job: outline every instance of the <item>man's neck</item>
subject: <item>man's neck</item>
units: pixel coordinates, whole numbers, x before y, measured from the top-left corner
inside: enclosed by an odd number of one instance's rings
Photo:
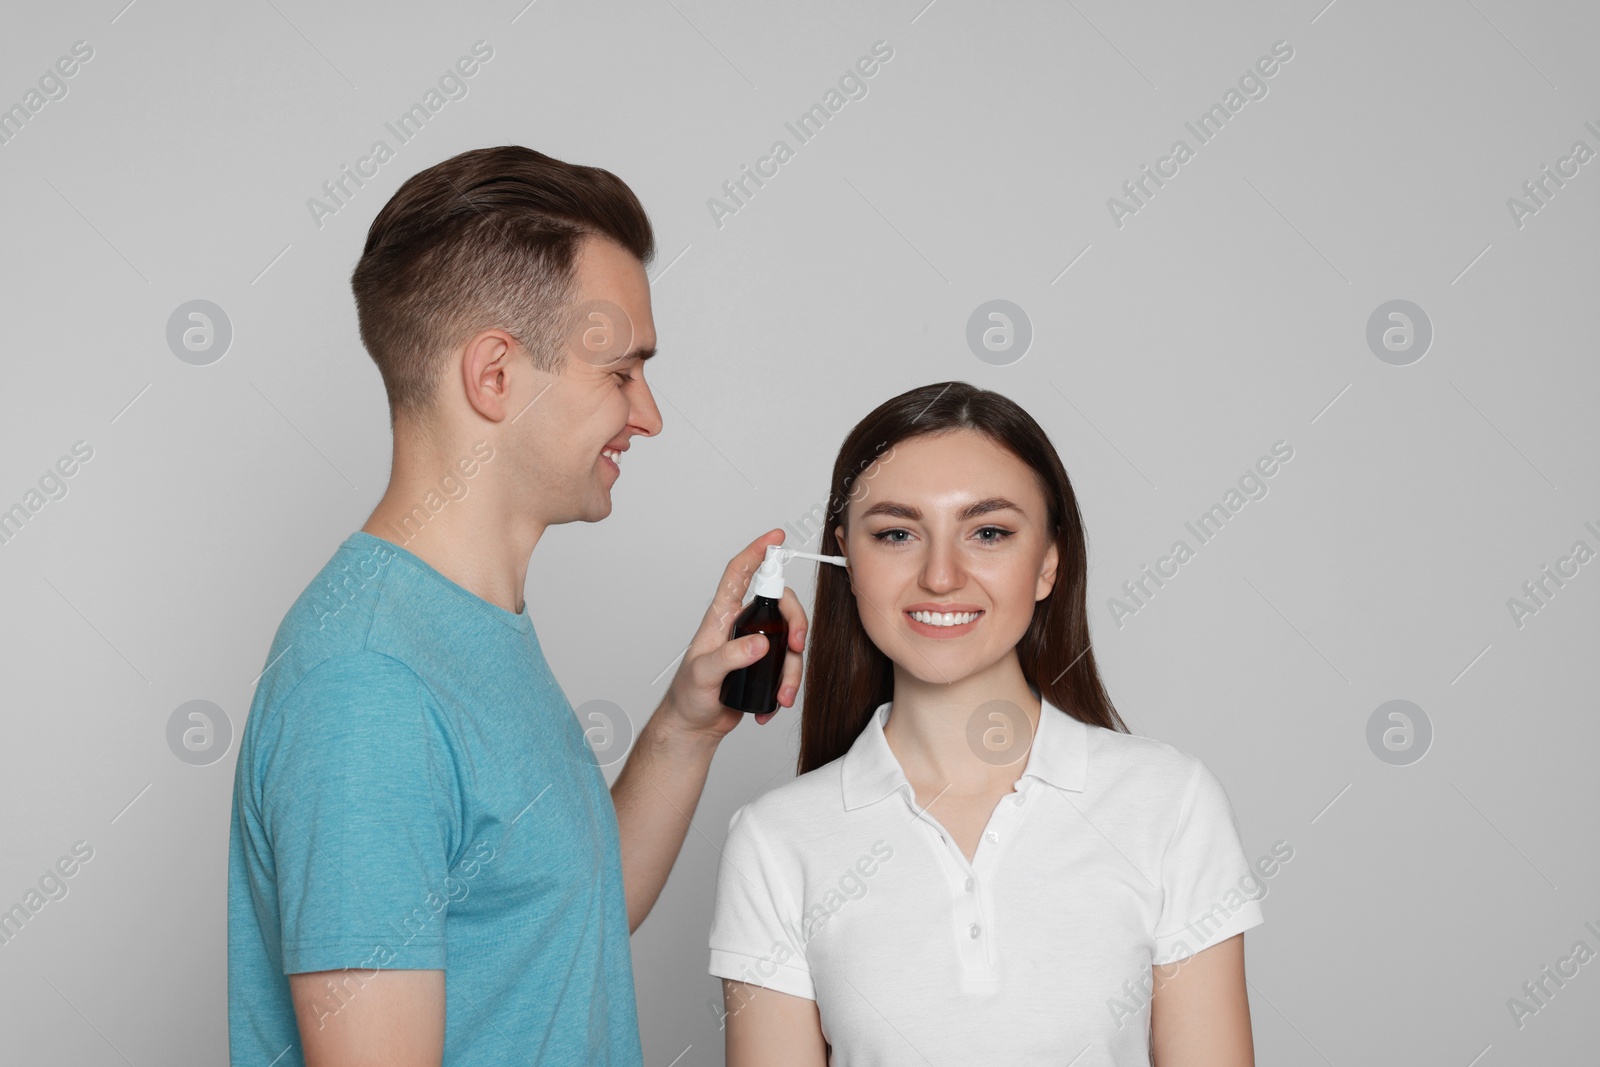
[[[530,556],[545,528],[522,517],[508,514],[492,490],[495,485],[485,470],[469,480],[453,469],[454,485],[468,485],[467,493],[455,499],[440,487],[446,473],[418,475],[415,464],[406,464],[397,459],[389,487],[361,530],[399,545],[469,592],[510,612],[521,615],[524,607],[523,593]]]

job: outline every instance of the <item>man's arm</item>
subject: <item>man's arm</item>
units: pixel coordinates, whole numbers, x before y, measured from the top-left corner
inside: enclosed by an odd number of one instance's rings
[[[441,970],[394,970],[365,974],[357,969],[289,974],[288,978],[306,1067],[441,1067],[445,1029],[445,972]]]
[[[766,639],[758,634],[731,641],[728,637],[752,577],[768,545],[782,544],[783,531],[777,528],[758,538],[732,559],[664,699],[641,732],[611,791],[617,817],[630,932],[637,929],[654,905],[682,847],[718,744],[746,716],[721,704],[720,687],[727,673],[756,662],[766,651]],[[807,619],[793,590],[785,589],[780,606],[789,626],[789,639],[778,697],[780,707],[792,707],[798,695]],[[763,725],[777,712],[754,716]]]
[[[718,740],[702,735],[696,736],[664,724],[672,714],[664,703],[646,724],[611,791],[619,825],[620,845],[630,933],[636,930],[652,908],[679,854],[703,787]]]
[[[446,887],[450,874],[445,825],[456,817],[448,761],[430,722],[424,686],[412,670],[396,659],[364,650],[326,659],[305,675],[269,721],[271,759],[261,771],[261,847],[270,849],[271,867],[255,872],[261,883],[275,882],[278,938],[306,1062],[314,1067],[365,1067],[378,1064],[439,1067],[444,1050],[445,899],[429,887]],[[395,944],[388,934],[407,924],[405,944]]]

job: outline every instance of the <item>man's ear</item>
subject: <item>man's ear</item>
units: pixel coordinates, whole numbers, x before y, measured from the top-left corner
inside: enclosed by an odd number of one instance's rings
[[[514,377],[534,371],[532,363],[523,356],[516,340],[504,330],[489,329],[481,331],[468,340],[461,350],[459,366],[465,397],[473,409],[491,422],[500,422],[509,416]]]
[[[1036,590],[1036,601],[1046,598],[1052,591],[1055,583],[1059,560],[1059,551],[1057,542],[1052,539],[1042,562]]]

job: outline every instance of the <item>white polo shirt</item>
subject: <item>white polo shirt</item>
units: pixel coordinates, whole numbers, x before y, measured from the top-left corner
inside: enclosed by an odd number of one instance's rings
[[[710,973],[816,1000],[833,1066],[1033,1064],[1147,1067],[1152,965],[1181,959],[1261,923],[1263,884],[1246,861],[1226,790],[1201,761],[1164,742],[1085,724],[1043,701],[1039,727],[1015,789],[997,804],[970,864],[936,818],[939,802],[922,811],[882,732],[892,704],[881,705],[845,755],[758,797],[733,814],[721,863],[710,943]]]

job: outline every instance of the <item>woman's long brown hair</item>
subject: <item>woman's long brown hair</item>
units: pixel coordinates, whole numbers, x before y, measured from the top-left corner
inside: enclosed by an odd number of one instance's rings
[[[1048,526],[1053,532],[1060,557],[1052,593],[1036,604],[1030,625],[1016,648],[1024,678],[1052,705],[1087,723],[1128,733],[1099,677],[1090,643],[1086,596],[1087,556],[1082,521],[1072,485],[1051,441],[1031,416],[1008,397],[964,382],[952,381],[919,387],[888,400],[863,418],[844,440],[834,466],[820,553],[844,554],[834,527],[848,525],[848,503],[871,492],[870,467],[897,444],[915,437],[967,429],[980,433],[1015,455],[1036,473],[1048,506]],[[872,643],[862,624],[850,577],[844,568],[820,565],[811,622],[797,773],[806,773],[846,754],[876,708],[893,697],[893,668],[887,657]]]

